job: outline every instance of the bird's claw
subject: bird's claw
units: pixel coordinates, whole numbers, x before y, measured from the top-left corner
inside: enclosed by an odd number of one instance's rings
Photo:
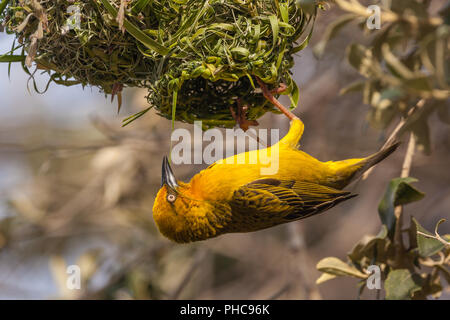
[[[248,105],[242,105],[242,101],[239,97],[237,100],[237,113],[234,111],[232,106],[230,106],[230,109],[232,116],[236,122],[239,126],[244,132],[248,130],[250,126],[256,126],[260,124],[255,120],[249,120],[246,118],[246,114],[248,109]]]
[[[258,77],[256,77],[256,79],[262,91],[264,97],[274,105],[285,115],[291,120],[295,120],[300,119],[296,116],[279,102],[273,95],[271,91],[267,88],[266,84]],[[275,89],[277,93],[280,93],[286,90],[286,86],[285,84],[281,84],[279,88]]]

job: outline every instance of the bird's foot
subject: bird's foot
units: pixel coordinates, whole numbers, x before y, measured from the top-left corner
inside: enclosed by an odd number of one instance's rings
[[[234,111],[232,106],[230,106],[230,110],[233,118],[234,118],[236,122],[239,126],[244,132],[248,130],[250,126],[256,126],[260,124],[255,120],[249,120],[246,118],[246,114],[248,109],[248,105],[242,105],[242,101],[239,97],[237,100],[237,113]]]
[[[278,88],[274,89],[270,91],[272,95],[280,94],[284,92],[285,90],[286,92],[287,86],[283,83],[281,83]]]
[[[256,79],[258,83],[262,90],[264,97],[277,107],[279,110],[291,120],[295,120],[300,119],[296,116],[290,111],[285,107],[274,97],[272,92],[276,94],[280,93],[286,90],[286,86],[287,85],[283,84],[278,88],[272,91],[270,91],[267,87],[265,83],[258,77],[256,77]]]

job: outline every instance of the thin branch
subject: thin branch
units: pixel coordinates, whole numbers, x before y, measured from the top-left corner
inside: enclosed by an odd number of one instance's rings
[[[416,232],[428,238],[432,238],[437,240],[444,244],[447,248],[448,247],[450,246],[450,242],[446,241],[445,239],[441,237],[438,231],[439,225],[447,220],[444,219],[441,219],[437,224],[435,228],[435,236],[428,234],[418,231]]]
[[[403,225],[403,206],[396,206],[394,213],[397,219],[395,227],[395,231],[394,240],[396,244],[396,261],[399,265],[401,262],[401,258],[405,248],[404,244],[402,231]],[[402,167],[401,176],[403,179],[409,176],[412,164],[412,161],[415,150],[415,146],[416,142],[413,133],[410,133],[410,138]]]
[[[291,286],[291,284],[289,283],[287,283],[280,288],[280,289],[270,296],[267,300],[275,300],[277,299],[290,290]]]
[[[204,250],[199,250],[196,254],[190,267],[186,274],[181,281],[178,286],[174,291],[170,298],[173,299],[177,299],[185,288],[191,279],[195,272],[203,261],[206,255],[206,251]]]
[[[402,178],[405,178],[409,176],[412,164],[412,159],[415,152],[415,147],[416,143],[414,134],[412,133],[411,132],[409,142],[407,150],[405,156],[402,168],[401,175]]]
[[[449,242],[442,238],[439,234],[435,235],[432,235],[424,233],[420,231],[417,231],[417,234],[419,234],[427,238],[431,238],[439,241],[445,245],[445,246],[450,247],[450,242]]]
[[[318,289],[313,280],[313,276],[312,276],[309,262],[312,260],[308,251],[304,237],[304,232],[303,225],[298,223],[292,223],[287,225],[289,240],[289,248],[291,253],[296,257],[297,261],[297,267],[300,274],[300,277],[297,279],[297,275],[295,275],[296,279],[293,279],[293,281],[299,281],[303,282],[304,294],[307,299],[321,299],[321,295]],[[277,295],[275,293],[271,299],[275,299],[275,298],[280,296],[290,289],[288,286],[285,291],[283,291]]]
[[[416,105],[409,110],[407,116],[400,121],[389,137],[381,148],[383,149],[400,139],[400,138],[410,124],[418,119],[422,113],[425,108],[423,108],[425,104],[425,99],[421,99]],[[372,172],[376,166],[373,166],[364,173],[361,180],[366,180]]]

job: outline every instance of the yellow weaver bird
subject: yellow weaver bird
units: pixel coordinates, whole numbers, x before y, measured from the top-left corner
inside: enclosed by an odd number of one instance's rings
[[[184,243],[208,239],[227,233],[251,232],[294,221],[315,215],[329,209],[339,203],[356,196],[342,189],[365,171],[391,154],[397,147],[399,143],[394,143],[369,157],[336,161],[322,162],[298,149],[304,126],[301,120],[292,114],[276,101],[265,88],[261,86],[266,97],[292,120],[289,132],[276,144],[266,149],[255,150],[236,155],[214,163],[194,176],[189,183],[177,181],[170,167],[167,157],[164,157],[162,167],[162,185],[156,197],[153,208],[153,217],[161,233],[173,241]],[[268,155],[277,155],[269,158],[276,159],[278,169],[275,174],[265,175],[260,172],[269,165],[260,160]],[[239,157],[245,158],[245,164],[238,164]],[[256,164],[250,164],[249,159],[257,159]]]

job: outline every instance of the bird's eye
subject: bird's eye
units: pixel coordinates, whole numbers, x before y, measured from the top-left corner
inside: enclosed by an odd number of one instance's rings
[[[176,200],[176,196],[172,194],[169,194],[167,197],[167,201],[170,202],[174,202]]]

